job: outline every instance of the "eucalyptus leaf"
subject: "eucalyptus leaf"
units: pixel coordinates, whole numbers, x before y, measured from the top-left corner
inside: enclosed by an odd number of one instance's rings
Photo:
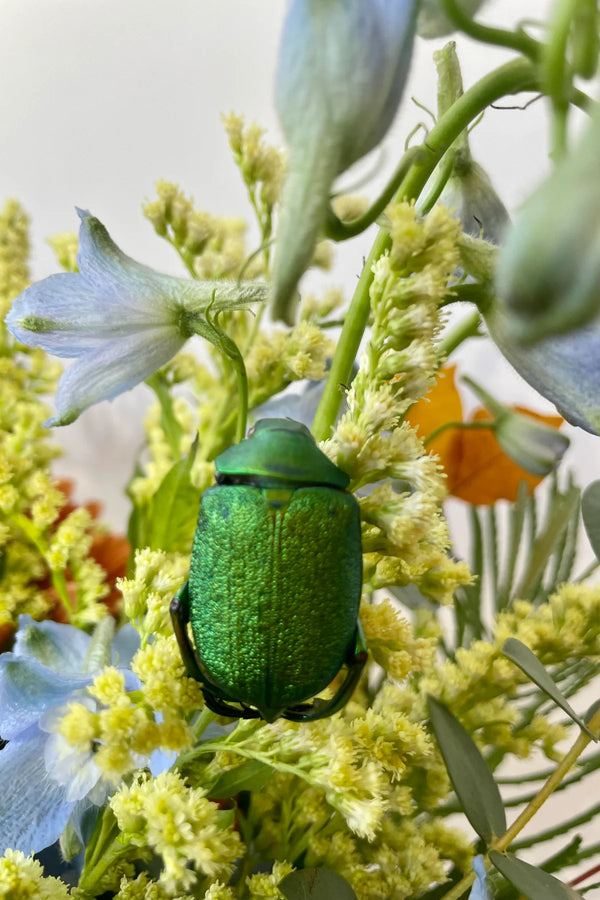
[[[305,869],[294,871],[284,878],[278,888],[287,900],[356,900],[356,896],[352,888],[342,876],[326,869]]]
[[[488,767],[471,737],[462,725],[442,703],[430,696],[428,702],[431,721],[448,773],[466,816],[477,834],[488,844],[494,835],[499,836],[506,831],[506,822],[503,804],[498,788]]]
[[[489,858],[492,863],[505,878],[530,900],[582,900],[582,895],[575,891],[546,872],[519,859],[509,854],[504,854],[492,850],[489,854]]]
[[[164,477],[153,499],[149,519],[148,545],[153,549],[161,549],[167,552],[177,551],[186,553],[190,552],[197,519],[201,492],[191,484],[190,477],[196,448],[194,444],[187,457],[174,464]]]
[[[595,741],[598,740],[585,723],[574,711],[542,664],[531,650],[521,642],[514,638],[508,638],[502,648],[502,653],[512,661],[539,687],[582,729]]]
[[[233,796],[242,791],[260,791],[268,781],[273,773],[273,769],[268,765],[257,760],[247,760],[234,769],[224,773],[211,785],[210,794],[211,799],[223,799]]]
[[[582,498],[582,516],[586,532],[593,550],[598,560],[600,560],[600,479],[589,485],[583,493]]]

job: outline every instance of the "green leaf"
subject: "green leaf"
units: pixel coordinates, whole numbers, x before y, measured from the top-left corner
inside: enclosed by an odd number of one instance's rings
[[[510,659],[539,687],[582,729],[595,741],[598,740],[585,723],[574,711],[542,664],[531,650],[521,642],[514,638],[508,638],[502,648],[502,653]]]
[[[524,862],[509,854],[504,854],[492,850],[489,854],[489,859],[502,875],[530,900],[573,900],[581,900],[583,896],[544,871]]]
[[[584,492],[582,498],[582,515],[586,532],[595,555],[600,561],[600,479],[589,485]]]
[[[174,464],[164,477],[153,499],[149,518],[148,545],[153,549],[160,549],[170,552],[177,551],[186,553],[190,551],[198,514],[201,492],[190,483],[190,476],[196,448],[194,443],[187,457]]]
[[[431,721],[448,773],[466,816],[477,834],[488,844],[494,835],[499,836],[506,831],[505,813],[500,793],[491,773],[474,741],[462,725],[447,708],[433,697],[428,696],[428,704]]]
[[[287,900],[356,900],[356,896],[352,888],[342,876],[326,869],[305,869],[294,871],[284,878],[279,885],[279,889]]]
[[[257,791],[261,790],[273,774],[273,769],[268,765],[257,760],[247,760],[234,769],[219,776],[209,790],[211,799],[224,799],[233,796],[242,791]]]

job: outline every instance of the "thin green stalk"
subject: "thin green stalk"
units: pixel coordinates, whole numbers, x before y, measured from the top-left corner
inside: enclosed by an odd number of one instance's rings
[[[447,430],[453,428],[466,430],[493,429],[496,422],[490,418],[489,420],[468,422],[460,421],[453,421],[444,423],[429,434],[423,442],[425,448],[442,433]]]
[[[537,89],[535,68],[527,59],[518,59],[502,66],[487,75],[462,95],[433,128],[422,147],[422,152],[415,156],[404,180],[393,197],[395,201],[417,199],[433,171],[456,138],[486,107],[504,95]],[[372,265],[390,247],[390,237],[386,230],[380,229],[365,264],[345,321],[325,387],[312,427],[313,436],[318,442],[329,437],[341,403],[340,387],[348,383],[361,340],[368,321],[370,306],[369,292],[373,277]]]
[[[344,388],[349,382],[353,365],[370,314],[370,297],[369,292],[373,277],[372,266],[385,251],[389,244],[389,234],[381,228],[365,263],[345,320],[325,386],[324,391],[312,424],[312,433],[317,442],[328,438],[338,413]]]
[[[338,242],[358,235],[368,228],[383,212],[392,199],[417,156],[421,151],[421,147],[412,147],[405,153],[386,187],[379,197],[362,216],[348,222],[342,222],[330,207],[325,227],[325,237]]]
[[[45,561],[47,560],[48,550],[48,545],[38,530],[34,525],[31,519],[21,513],[16,513],[11,517],[14,523],[26,536],[36,548]],[[72,616],[76,609],[76,605],[71,600],[68,592],[66,578],[63,570],[53,568],[47,563],[53,586],[61,603],[67,615],[68,621],[71,621]]]
[[[439,344],[439,350],[441,355],[446,359],[459,346],[467,339],[478,335],[481,323],[481,316],[478,310],[472,312],[460,322],[449,332],[445,336]]]
[[[567,46],[572,23],[577,9],[578,0],[559,0],[553,14],[548,42],[543,49],[541,70],[543,88],[550,98],[553,105],[552,132],[552,156],[555,162],[564,156],[567,150],[568,126],[568,117],[572,79],[572,72],[567,57]]]
[[[461,31],[480,42],[512,49],[535,61],[540,51],[540,44],[534,39],[525,33],[523,29],[512,31],[483,25],[473,20],[471,16],[462,11],[455,0],[442,0],[442,7],[444,12],[457,27]]]

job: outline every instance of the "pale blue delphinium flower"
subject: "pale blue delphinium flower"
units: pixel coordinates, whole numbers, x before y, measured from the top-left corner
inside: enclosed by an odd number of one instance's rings
[[[469,895],[469,900],[490,900],[490,894],[487,887],[486,872],[483,856],[479,855],[473,859],[472,865],[476,875],[476,879]]]
[[[127,667],[139,645],[139,636],[131,626],[124,626],[114,638],[114,621],[108,616],[100,622],[92,637],[75,627],[50,621],[36,622],[28,615],[20,615],[14,650],[0,655],[0,736],[9,742],[0,752],[0,796],[2,800],[2,814],[0,818],[0,848],[10,848],[25,853],[36,852],[52,844],[59,838],[76,806],[88,802],[104,803],[107,791],[101,780],[101,773],[92,756],[74,752],[60,735],[52,733],[54,720],[66,711],[66,704],[72,699],[83,700],[79,693],[92,684],[99,669],[114,662],[123,671],[127,691],[139,688],[138,678]]]
[[[78,272],[56,274],[32,285],[16,298],[5,323],[21,343],[40,347],[56,356],[77,359],[60,379],[56,397],[57,415],[46,425],[64,425],[70,423],[87,407],[104,399],[110,399],[136,385],[170,360],[193,333],[204,334],[214,328],[207,316],[226,309],[245,308],[250,302],[265,300],[267,288],[264,284],[248,282],[205,281],[168,276],[136,262],[124,254],[115,244],[102,224],[88,212],[78,211],[81,221],[79,237]]]
[[[276,101],[283,131],[289,147],[289,167],[282,199],[273,276],[273,317],[293,321],[292,306],[297,283],[310,261],[317,238],[326,216],[330,191],[334,179],[380,143],[390,126],[400,101],[409,68],[418,0],[290,0],[280,47],[276,87]]]
[[[543,339],[531,345],[523,345],[513,336],[505,307],[494,301],[483,313],[491,336],[501,351],[518,373],[542,395],[552,402],[567,421],[593,434],[600,434],[600,318],[596,319],[592,324],[567,334]]]

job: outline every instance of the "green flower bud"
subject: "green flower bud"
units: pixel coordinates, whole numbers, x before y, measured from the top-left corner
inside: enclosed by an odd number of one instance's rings
[[[475,391],[481,400],[494,417],[493,431],[503,451],[524,470],[540,477],[547,475],[556,468],[569,445],[569,439],[554,428],[530,416],[504,406],[497,401],[476,383],[469,378],[462,379]]]
[[[481,237],[492,243],[500,244],[510,223],[509,215],[502,201],[496,193],[486,171],[471,158],[470,154],[467,150],[458,152],[451,175],[438,201],[451,211],[460,221],[465,232],[474,237]]]
[[[600,122],[600,113],[596,112],[583,138],[574,152],[562,160],[553,173],[529,199],[508,235],[499,257],[496,278],[497,296],[507,312],[508,331],[519,341],[536,341],[544,337],[565,332],[584,325],[600,313]]]

